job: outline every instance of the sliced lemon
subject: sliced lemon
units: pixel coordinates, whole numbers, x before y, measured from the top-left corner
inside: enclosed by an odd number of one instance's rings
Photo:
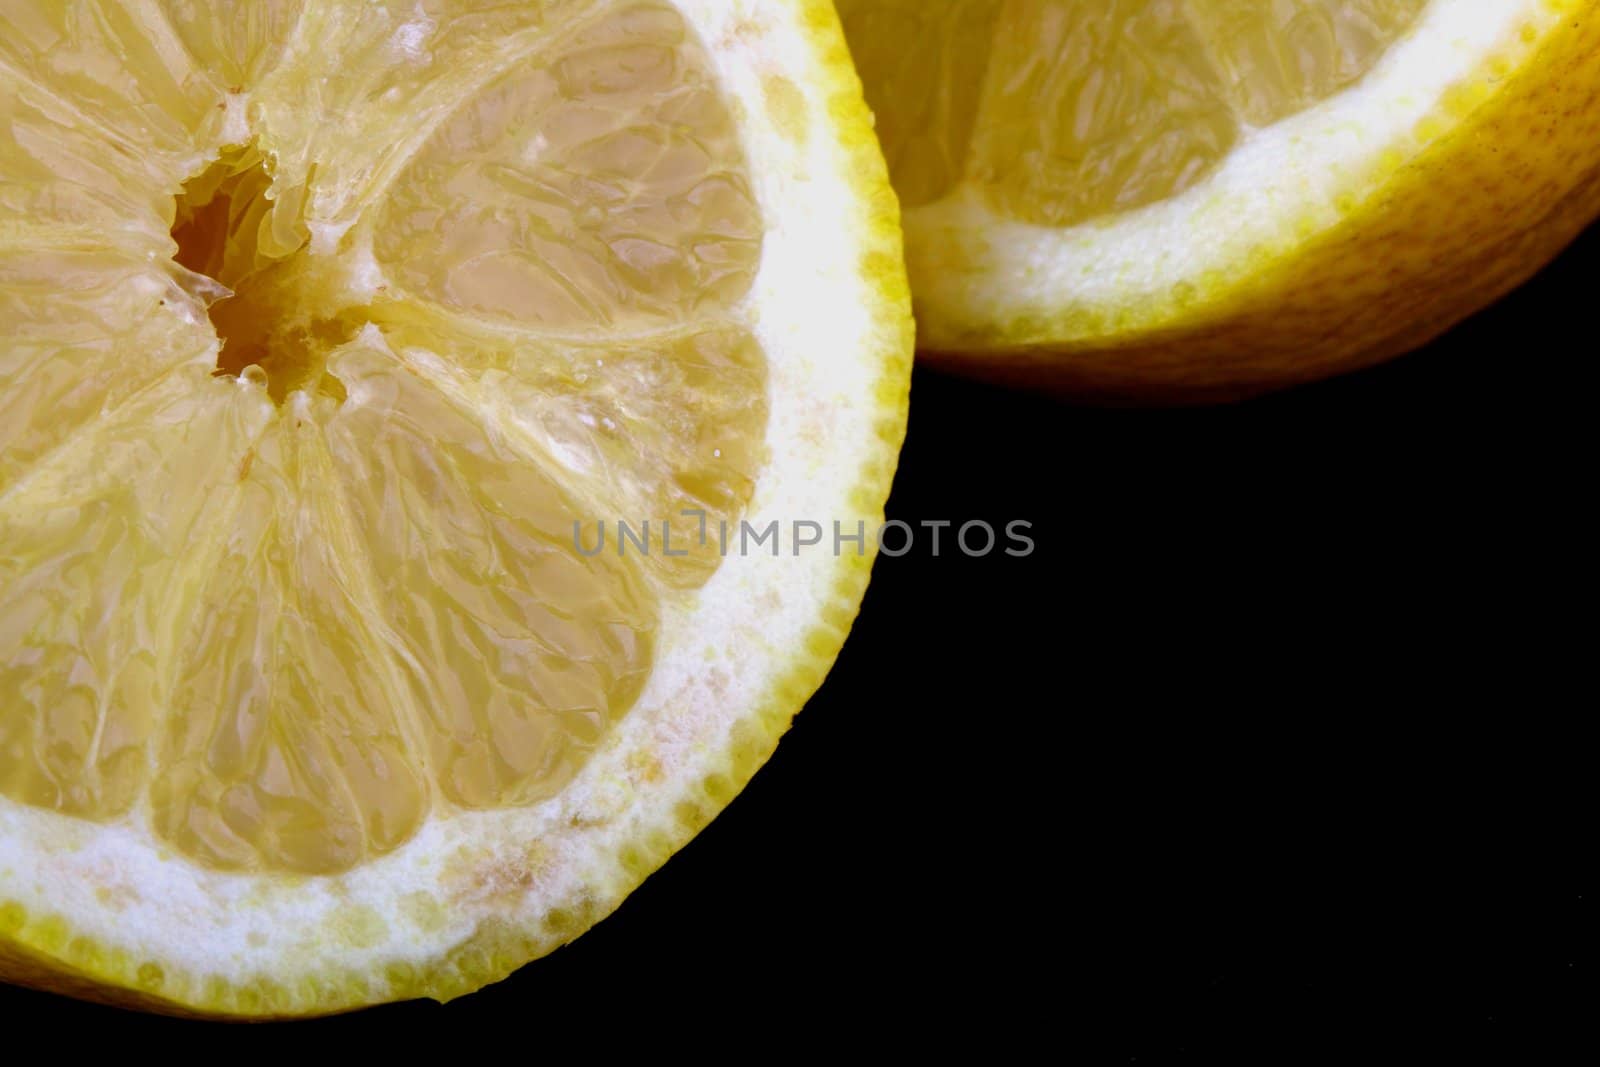
[[[472,990],[584,931],[728,802],[759,765],[831,664],[860,603],[881,514],[904,425],[912,335],[893,196],[832,8],[810,0],[745,7],[702,0],[391,0],[369,3],[36,2],[0,8],[0,436],[0,978],[166,1010],[245,1016],[306,1014]],[[803,549],[783,529],[837,522],[842,541]]]
[[[839,0],[905,210],[908,255],[923,347],[932,361],[993,377],[1118,398],[1200,400],[1238,396],[1372,363],[1421,344],[1531,275],[1600,212],[1600,5],[1593,0],[950,0]]]

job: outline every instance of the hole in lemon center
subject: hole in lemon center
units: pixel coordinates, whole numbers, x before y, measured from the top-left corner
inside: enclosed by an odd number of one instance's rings
[[[215,280],[233,293],[213,303],[208,314],[221,342],[218,373],[235,376],[256,365],[266,374],[270,394],[280,404],[291,391],[316,388],[341,400],[345,390],[326,370],[328,352],[351,337],[355,329],[327,305],[325,275],[308,250],[304,232],[275,215],[271,192],[272,178],[265,160],[253,145],[229,150],[185,184],[176,201],[172,235],[177,245],[176,261],[187,269]]]

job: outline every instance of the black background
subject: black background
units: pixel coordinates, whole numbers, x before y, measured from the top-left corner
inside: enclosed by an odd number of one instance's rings
[[[1169,411],[1093,411],[919,372],[892,516],[907,520],[1029,520],[1038,548],[1029,559],[915,553],[881,561],[856,629],[835,670],[766,768],[718,820],[592,933],[502,984],[447,1006],[417,1003],[231,1037],[309,1051],[345,1041],[455,1042],[464,1056],[503,1046],[524,1056],[684,1053],[717,1060],[781,1055],[813,1043],[834,1052],[1026,1047],[1072,1062],[1315,1061],[1332,1050],[1407,1061],[1451,1049],[1502,1062],[1591,1062],[1593,1046],[1562,1043],[1593,1009],[1592,813],[1579,805],[1595,749],[1580,737],[1595,695],[1574,661],[1593,657],[1591,582],[1579,578],[1579,517],[1593,490],[1585,390],[1600,277],[1600,230],[1593,230],[1535,282],[1425,350],[1370,372],[1228,408]],[[0,1014],[11,1042],[58,1032],[221,1052],[214,1025],[139,1016],[0,986]]]

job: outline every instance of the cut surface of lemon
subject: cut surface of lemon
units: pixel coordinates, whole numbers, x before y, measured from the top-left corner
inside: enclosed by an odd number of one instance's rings
[[[732,6],[715,0],[333,1],[39,0],[0,8],[0,504],[0,977],[163,1010],[245,1016],[306,1014],[473,989],[586,930],[722,807],[754,772],[830,665],[859,605],[904,424],[912,334],[894,201],[833,9],[815,0]],[[794,541],[800,521],[829,530],[820,547]]]
[[[1198,399],[1240,395],[1374,362],[1424,342],[1530,275],[1600,211],[1600,6],[1592,0],[949,0],[839,0],[902,202],[921,347],[933,361],[982,374],[1112,397]]]

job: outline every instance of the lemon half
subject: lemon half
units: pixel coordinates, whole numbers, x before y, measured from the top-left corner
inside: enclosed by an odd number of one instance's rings
[[[1600,4],[1588,0],[889,0],[840,0],[906,214],[907,250],[923,348],[931,361],[982,375],[1119,400],[1202,400],[1235,397],[1367,365],[1420,345],[1530,276],[1600,212]]]
[[[716,0],[388,0],[370,3],[37,0],[0,9],[0,556],[0,978],[164,1010],[250,1017],[329,1012],[391,999],[466,993],[583,932],[726,804],[752,774],[830,666],[859,606],[904,425],[912,338],[895,203],[833,8],[819,0],[733,5]],[[790,533],[800,521],[829,531],[815,548]]]

